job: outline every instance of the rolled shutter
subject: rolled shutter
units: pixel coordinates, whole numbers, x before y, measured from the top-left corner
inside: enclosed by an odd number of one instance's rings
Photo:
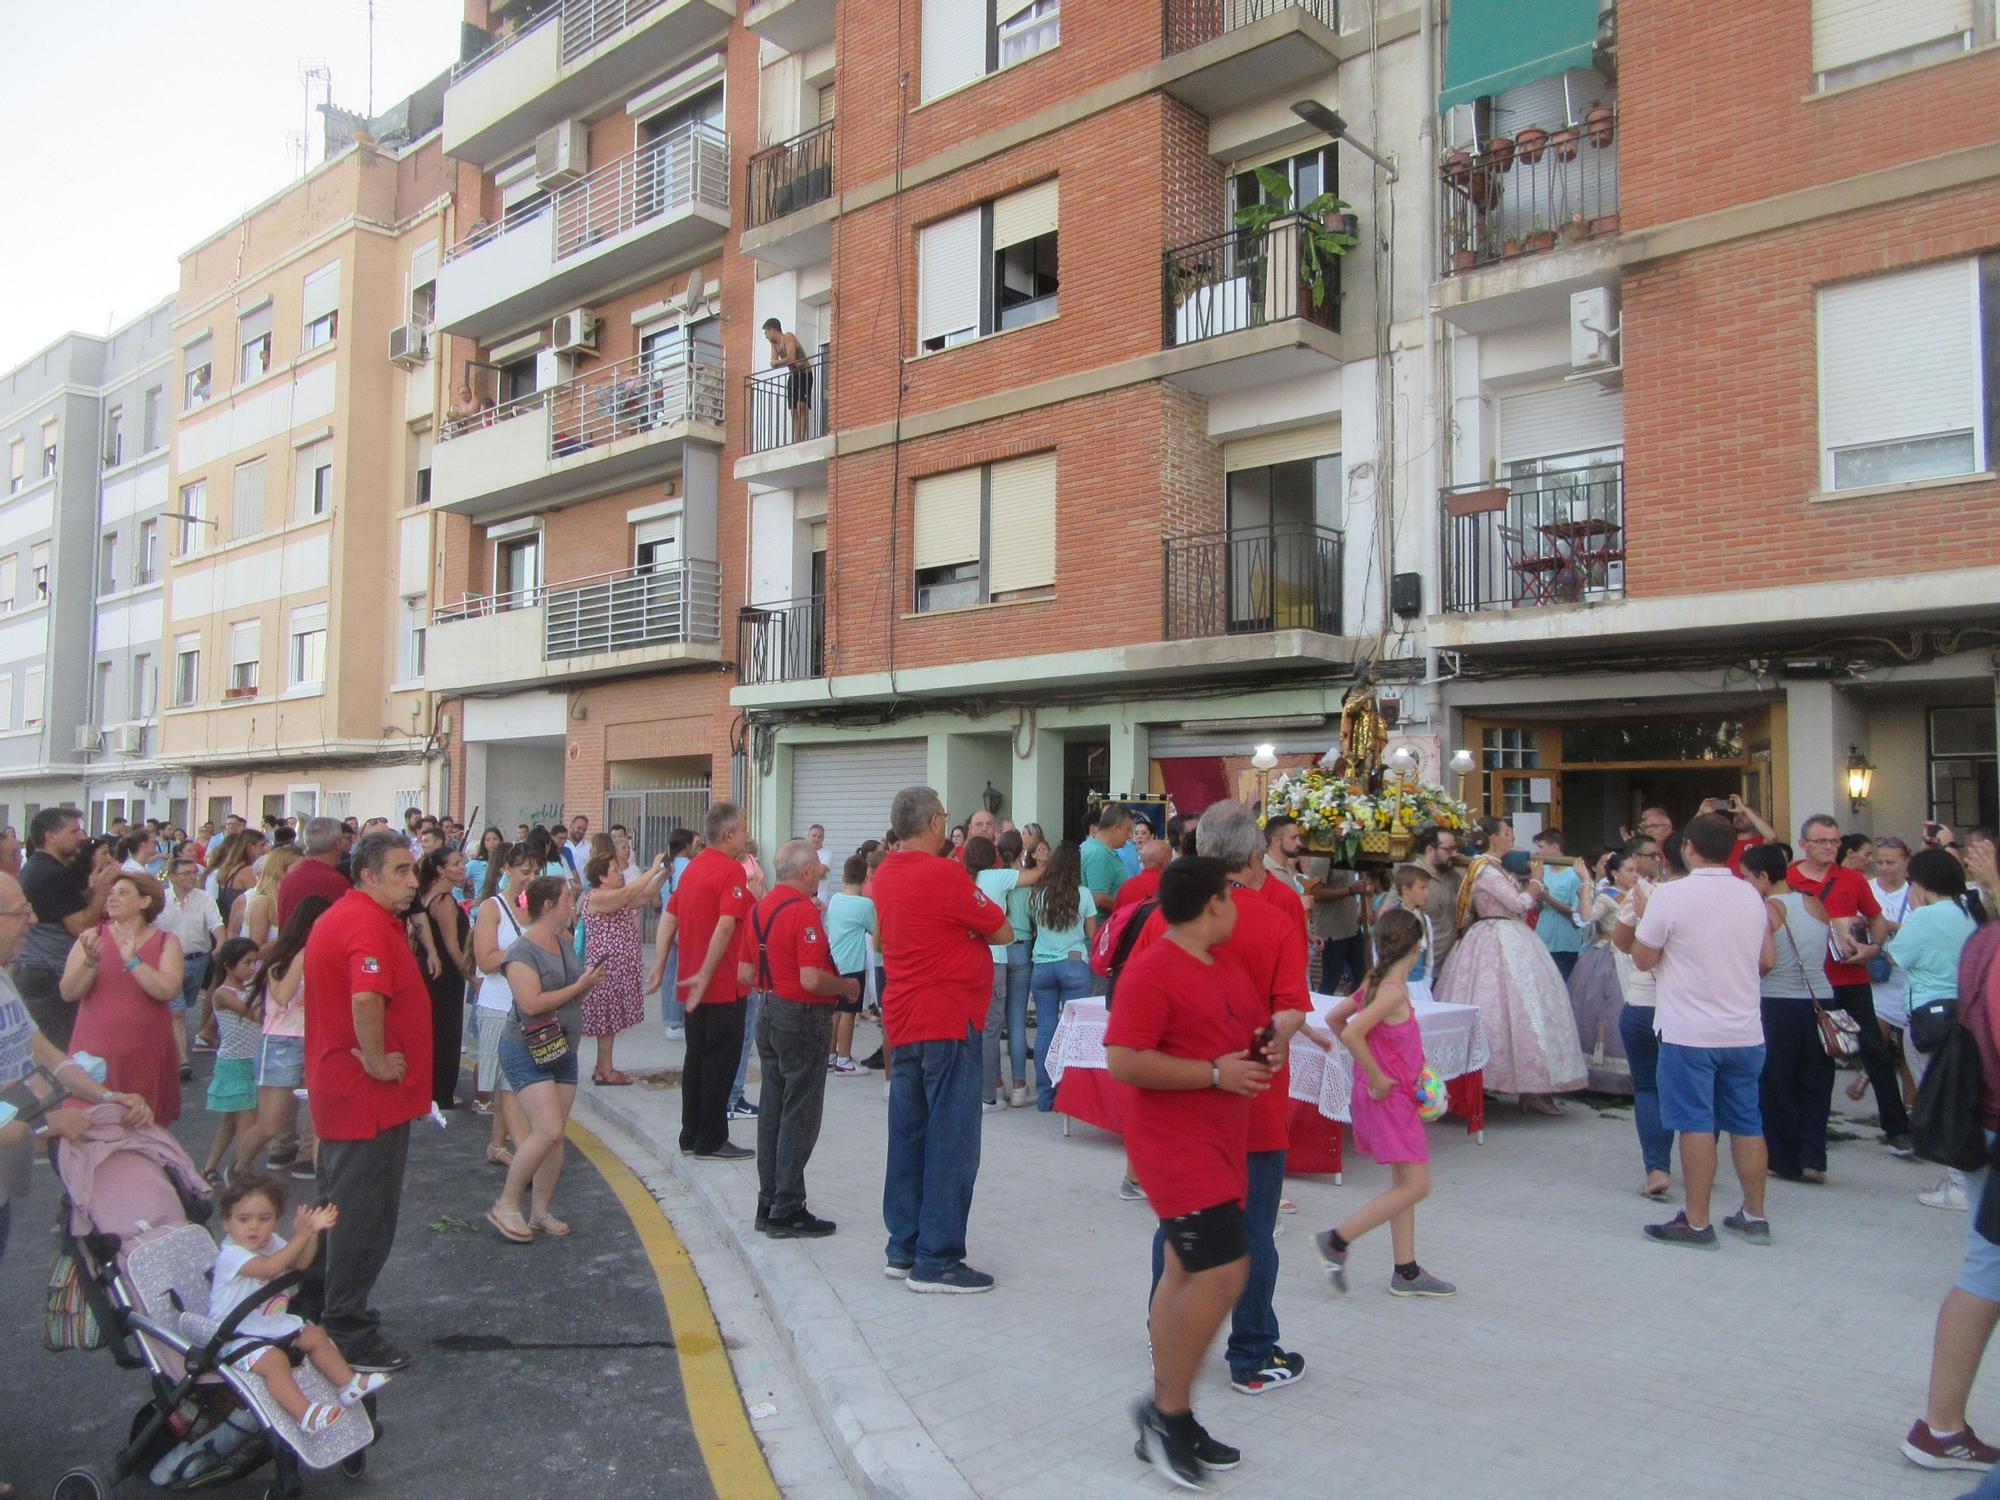
[[[439,261],[439,249],[436,242],[428,242],[418,246],[413,253],[410,265],[410,285],[413,290],[436,281]]]
[[[245,344],[270,333],[272,324],[272,311],[270,299],[266,298],[255,308],[243,314],[239,319],[238,344]]]
[[[1605,392],[1591,382],[1575,382],[1553,388],[1502,397],[1499,404],[1498,454],[1503,463],[1620,446],[1623,442],[1623,392]]]
[[[340,263],[336,261],[311,273],[305,280],[302,296],[302,322],[307,325],[336,310],[339,295],[340,277]]]
[[[1223,446],[1223,465],[1226,472],[1336,455],[1341,451],[1341,427],[1338,419],[1259,435],[1227,443]]]
[[[1972,0],[1813,0],[1812,13],[1813,70],[1822,73],[1971,30],[1973,23]]]
[[[1055,554],[1057,455],[1052,451],[991,465],[989,483],[989,593],[994,596],[1018,590],[1050,586],[1055,583]]]
[[[926,226],[919,230],[919,340],[923,341],[978,328],[981,275],[981,213],[975,209]]]
[[[986,70],[986,0],[923,0],[921,23],[920,98],[926,101],[982,77]]]
[[[265,529],[266,476],[267,462],[262,458],[235,466],[232,491],[233,538],[239,538],[255,534]]]
[[[995,25],[1003,26],[1017,15],[1034,4],[1036,0],[995,0]]]
[[[997,251],[1058,230],[1058,180],[1050,180],[994,200],[993,205],[993,248]]]
[[[920,478],[914,488],[913,564],[917,571],[979,561],[981,533],[981,471],[976,468]]]
[[[825,828],[825,850],[838,862],[838,851],[852,851],[869,838],[880,838],[888,824],[891,804],[899,790],[927,782],[928,741],[920,738],[796,746],[792,754],[792,806],[795,836],[802,837],[815,821]]]
[[[1819,359],[1822,442],[1828,449],[1976,429],[1980,404],[1977,261],[1958,260],[1822,288],[1819,293]]]

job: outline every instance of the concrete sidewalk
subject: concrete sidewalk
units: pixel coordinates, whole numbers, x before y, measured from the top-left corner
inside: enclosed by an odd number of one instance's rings
[[[1292,1178],[1277,1300],[1284,1344],[1308,1359],[1301,1384],[1252,1399],[1231,1391],[1219,1348],[1196,1393],[1196,1412],[1245,1462],[1210,1483],[1216,1493],[1292,1491],[1376,1500],[1409,1495],[1618,1497],[1737,1493],[1816,1500],[1963,1495],[1977,1476],[1928,1474],[1905,1463],[1896,1447],[1922,1405],[1936,1305],[1956,1276],[1966,1216],[1922,1209],[1913,1198],[1936,1171],[1889,1157],[1868,1129],[1833,1148],[1829,1186],[1772,1185],[1773,1247],[1760,1250],[1729,1237],[1714,1255],[1664,1248],[1642,1239],[1640,1225],[1672,1213],[1635,1195],[1641,1175],[1629,1107],[1604,1114],[1578,1103],[1554,1121],[1493,1103],[1483,1146],[1450,1120],[1432,1127],[1435,1196],[1418,1211],[1419,1258],[1461,1291],[1445,1303],[1390,1298],[1387,1230],[1360,1242],[1348,1297],[1332,1297],[1304,1241],[1379,1190],[1388,1174],[1350,1151],[1346,1180]],[[1129,1406],[1150,1384],[1144,1316],[1152,1219],[1146,1207],[1114,1198],[1123,1158],[1115,1138],[1027,1108],[986,1115],[968,1258],[1000,1283],[984,1297],[920,1297],[883,1276],[881,1195],[887,1113],[880,1073],[828,1079],[825,1125],[809,1175],[812,1209],[841,1226],[825,1241],[771,1241],[753,1231],[755,1164],[700,1163],[679,1156],[677,1087],[580,1088],[579,1110],[614,1121],[687,1186],[749,1268],[787,1338],[821,1419],[862,1492],[920,1500],[1156,1496],[1166,1485],[1133,1457]],[[651,1021],[620,1039],[619,1065],[632,1074],[678,1067],[680,1048]],[[2000,1434],[2000,1406],[1976,1393],[1974,1427]],[[1738,1205],[1726,1168],[1716,1216]],[[880,1032],[864,1022],[855,1052],[871,1052]],[[733,1125],[738,1144],[754,1145],[754,1121]]]

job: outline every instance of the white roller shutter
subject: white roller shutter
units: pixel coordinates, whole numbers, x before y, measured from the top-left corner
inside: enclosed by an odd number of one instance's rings
[[[1973,0],[1813,0],[1812,11],[1813,71],[1822,73],[1971,30]]]
[[[1829,449],[1978,428],[1981,397],[1978,325],[1978,262],[1969,258],[1822,288],[1817,296],[1822,445]]]
[[[923,0],[921,21],[920,98],[926,101],[982,77],[986,70],[986,0]]]
[[[905,787],[925,784],[927,776],[927,741],[920,739],[799,746],[793,752],[791,837],[803,837],[814,822],[825,828],[824,857],[837,883],[842,862],[867,839],[881,839],[888,826],[893,798]]]
[[[1341,427],[1339,419],[1274,432],[1259,434],[1223,444],[1223,462],[1225,472],[1270,466],[1275,464],[1337,455],[1341,448]]]
[[[1036,0],[995,0],[995,23],[1002,26],[1033,4]]]
[[[981,532],[981,470],[974,468],[918,479],[914,487],[913,568],[921,570],[979,561]]]
[[[305,279],[302,295],[302,323],[309,324],[326,315],[336,311],[340,284],[340,263],[336,261],[313,272]]]
[[[989,492],[989,594],[995,596],[1024,589],[1051,586],[1055,583],[1057,455],[1052,451],[991,465]]]
[[[439,247],[435,241],[418,245],[413,253],[410,265],[410,286],[413,291],[436,280],[439,260]]]
[[[1501,397],[1499,404],[1498,450],[1502,463],[1623,446],[1623,392],[1605,392],[1592,382],[1575,382],[1544,390]]]
[[[1056,231],[1059,226],[1058,179],[1050,180],[993,200],[993,248],[997,251]]]
[[[977,330],[980,322],[981,250],[980,210],[973,209],[919,229],[919,341]]]

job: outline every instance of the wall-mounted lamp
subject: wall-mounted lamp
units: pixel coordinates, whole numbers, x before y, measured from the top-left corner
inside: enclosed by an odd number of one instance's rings
[[[1854,746],[1850,746],[1850,755],[1847,767],[1846,782],[1851,810],[1858,811],[1868,804],[1876,767]]]
[[[1386,182],[1393,183],[1398,180],[1398,172],[1393,159],[1380,154],[1369,144],[1352,135],[1346,122],[1340,114],[1315,100],[1302,100],[1291,104],[1291,111],[1308,124],[1337,140],[1343,140],[1384,172]]]
[[[981,797],[985,810],[997,817],[1004,802],[1004,796],[993,784],[989,778]]]

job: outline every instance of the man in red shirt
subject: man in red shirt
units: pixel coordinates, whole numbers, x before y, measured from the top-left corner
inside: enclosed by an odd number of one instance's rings
[[[885,858],[872,879],[888,987],[883,1009],[886,1044],[893,1051],[883,1214],[888,1232],[885,1272],[919,1293],[973,1293],[991,1290],[995,1278],[964,1264],[966,1224],[978,1167],[983,1083],[982,1029],[992,995],[993,965],[989,945],[1007,946],[1014,936],[1003,909],[983,894],[960,864],[939,858],[949,840],[949,819],[935,790],[913,786],[896,794],[890,824],[899,848]]]
[[[1112,910],[1117,911],[1155,896],[1158,890],[1161,874],[1176,852],[1166,840],[1150,839],[1140,850],[1140,872],[1122,883],[1113,899]]]
[[[1885,1143],[1892,1154],[1907,1158],[1914,1155],[1908,1112],[1903,1104],[1898,1070],[1876,1019],[1867,965],[1888,935],[1888,925],[1867,879],[1859,872],[1837,865],[1841,827],[1827,814],[1806,818],[1800,833],[1801,857],[1787,872],[1788,887],[1820,903],[1834,931],[1834,940],[1851,951],[1846,962],[1824,954],[1823,967],[1832,994],[1826,1008],[1845,1010],[1858,1024],[1863,1067],[1875,1094]]]
[[[804,1173],[820,1131],[835,999],[859,1000],[861,980],[839,976],[831,956],[822,917],[813,898],[826,871],[808,840],[792,840],[780,847],[775,861],[776,885],[757,905],[743,928],[739,978],[761,996],[755,1040],[762,1082],[757,1130],[759,1190],[754,1226],[774,1239],[815,1238],[832,1234],[836,1226],[807,1210]]]
[[[1251,1056],[1268,1012],[1241,961],[1225,947],[1252,903],[1232,894],[1221,859],[1192,857],[1175,861],[1162,876],[1160,898],[1166,934],[1131,961],[1121,977],[1105,1040],[1110,1076],[1136,1090],[1124,1127],[1128,1156],[1160,1224],[1155,1253],[1161,1262],[1149,1308],[1155,1388],[1136,1408],[1140,1454],[1188,1487],[1201,1487],[1205,1470],[1233,1468],[1241,1454],[1209,1436],[1191,1414],[1191,1384],[1226,1312],[1239,1301],[1249,1275],[1243,1206],[1249,1186],[1246,1162],[1252,1114],[1261,1093],[1279,1093],[1264,1056]],[[1173,1257],[1162,1256],[1160,1243],[1171,1242]]]
[[[755,1154],[729,1141],[727,1104],[744,1042],[744,994],[735,960],[738,926],[755,905],[746,884],[742,861],[748,838],[740,810],[730,802],[716,802],[705,816],[705,847],[681,875],[657,930],[654,962],[646,984],[648,992],[662,984],[667,954],[681,935],[677,983],[686,1018],[680,1151],[705,1160],[741,1160]]]
[[[1748,849],[1777,839],[1776,831],[1745,803],[1739,794],[1731,794],[1726,797],[1704,799],[1700,812],[1712,812],[1731,821],[1735,835],[1728,864],[1729,872],[1742,878],[1741,857]]]
[[[408,1355],[384,1339],[369,1297],[393,1245],[412,1122],[431,1111],[432,1017],[429,990],[410,949],[404,918],[418,891],[414,862],[402,834],[386,830],[363,839],[353,853],[357,884],[315,923],[305,949],[305,1073],[318,1145],[317,1192],[341,1211],[322,1252],[326,1295],[321,1321],[356,1370],[397,1370],[408,1365]]]
[[[319,895],[331,903],[338,903],[351,888],[351,882],[340,868],[353,842],[343,822],[329,817],[314,817],[306,821],[303,832],[303,856],[282,879],[278,895],[278,923],[281,928],[288,921],[294,909],[308,896]]]

